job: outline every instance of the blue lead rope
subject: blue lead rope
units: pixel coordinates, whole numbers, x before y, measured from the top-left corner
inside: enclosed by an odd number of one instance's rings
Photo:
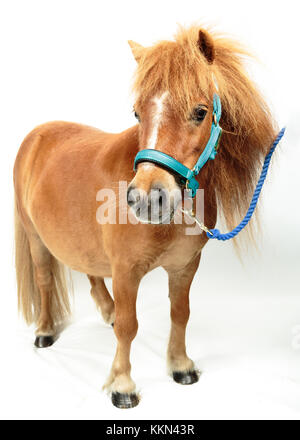
[[[265,159],[261,175],[255,190],[250,206],[246,215],[242,221],[235,229],[228,233],[223,234],[217,229],[210,230],[210,232],[207,232],[207,237],[211,239],[216,239],[222,241],[226,241],[231,239],[237,236],[247,225],[251,219],[257,205],[260,194],[267,175],[271,160],[273,154],[276,148],[280,141],[283,137],[285,133],[286,128],[283,128],[278,135]]]
[[[214,160],[217,154],[219,141],[222,133],[222,129],[219,124],[221,119],[222,109],[220,97],[214,93],[213,102],[213,119],[210,137],[208,142],[197,162],[193,169],[190,169],[174,158],[160,151],[153,149],[145,149],[138,152],[135,158],[134,165],[134,171],[137,171],[138,164],[142,162],[150,162],[165,169],[178,176],[182,184],[185,184],[187,190],[189,190],[189,197],[194,198],[199,188],[199,184],[196,178],[206,163],[210,160]],[[265,159],[261,175],[255,190],[250,206],[246,215],[240,224],[231,232],[222,235],[218,229],[210,230],[207,228],[192,215],[200,226],[206,232],[208,239],[216,239],[222,241],[226,241],[231,239],[238,235],[247,225],[251,219],[257,205],[262,188],[266,178],[272,156],[278,144],[286,132],[284,127],[278,135]]]

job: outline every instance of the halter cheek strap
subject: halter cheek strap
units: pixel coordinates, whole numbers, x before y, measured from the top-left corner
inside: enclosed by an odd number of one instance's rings
[[[199,184],[196,179],[196,177],[205,164],[210,160],[214,160],[217,154],[218,146],[222,132],[222,130],[219,124],[222,112],[220,99],[218,95],[214,93],[213,104],[213,119],[210,137],[208,142],[204,150],[198,160],[196,164],[192,170],[187,167],[172,157],[162,152],[152,149],[147,149],[139,151],[135,158],[134,165],[134,171],[136,171],[139,163],[146,162],[151,162],[179,176],[182,182],[190,192],[190,197],[195,197],[198,189],[199,189]]]

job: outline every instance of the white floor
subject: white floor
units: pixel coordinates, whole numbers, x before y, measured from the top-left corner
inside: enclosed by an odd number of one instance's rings
[[[274,254],[257,255],[246,260],[242,266],[234,256],[231,248],[228,244],[210,243],[203,255],[203,260],[191,292],[191,318],[188,330],[188,352],[203,373],[199,383],[190,387],[184,387],[173,382],[166,374],[165,357],[169,328],[169,307],[167,293],[167,279],[163,271],[158,270],[147,276],[142,283],[139,296],[138,309],[140,328],[132,349],[132,374],[142,395],[142,400],[137,408],[125,411],[113,407],[108,396],[101,389],[109,370],[114,355],[115,341],[113,330],[103,323],[89,295],[89,285],[84,276],[75,273],[76,309],[73,323],[67,328],[52,348],[37,351],[33,346],[33,329],[27,329],[16,319],[10,319],[6,328],[7,334],[2,334],[3,357],[1,361],[0,396],[1,418],[45,419],[177,419],[300,418],[300,312],[299,282],[295,258],[295,266],[283,264],[281,256]],[[12,295],[9,305],[15,307],[15,299]]]

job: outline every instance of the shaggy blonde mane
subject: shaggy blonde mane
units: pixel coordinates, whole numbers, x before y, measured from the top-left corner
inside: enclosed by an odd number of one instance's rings
[[[195,97],[199,96],[199,89],[206,98],[212,97],[213,78],[216,79],[222,104],[222,116],[220,124],[224,130],[217,158],[203,169],[201,176],[208,185],[215,190],[219,208],[219,214],[223,215],[228,227],[232,229],[247,211],[261,167],[262,161],[276,136],[276,127],[268,107],[252,80],[247,75],[244,60],[250,55],[239,43],[212,32],[207,34],[212,41],[214,50],[214,61],[210,63],[199,50],[198,41],[200,28],[195,26],[188,29],[180,29],[173,41],[161,41],[149,49],[140,46],[132,47],[138,64],[133,87],[138,99],[138,105],[145,105],[149,98],[160,91],[169,90],[173,106],[181,117],[186,117],[195,104]]]

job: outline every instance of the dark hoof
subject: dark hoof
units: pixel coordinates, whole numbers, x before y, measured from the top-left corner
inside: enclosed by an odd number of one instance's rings
[[[114,329],[114,323],[113,323],[111,325]]]
[[[183,372],[173,372],[173,377],[174,381],[180,384],[185,385],[191,385],[198,382],[199,380],[199,373],[195,370],[191,371]]]
[[[35,346],[38,348],[45,348],[49,347],[53,345],[55,341],[53,336],[37,336],[35,342]]]
[[[122,409],[126,409],[133,408],[137,406],[139,402],[138,396],[135,394],[125,394],[117,392],[113,392],[112,395],[112,402],[115,407]]]

